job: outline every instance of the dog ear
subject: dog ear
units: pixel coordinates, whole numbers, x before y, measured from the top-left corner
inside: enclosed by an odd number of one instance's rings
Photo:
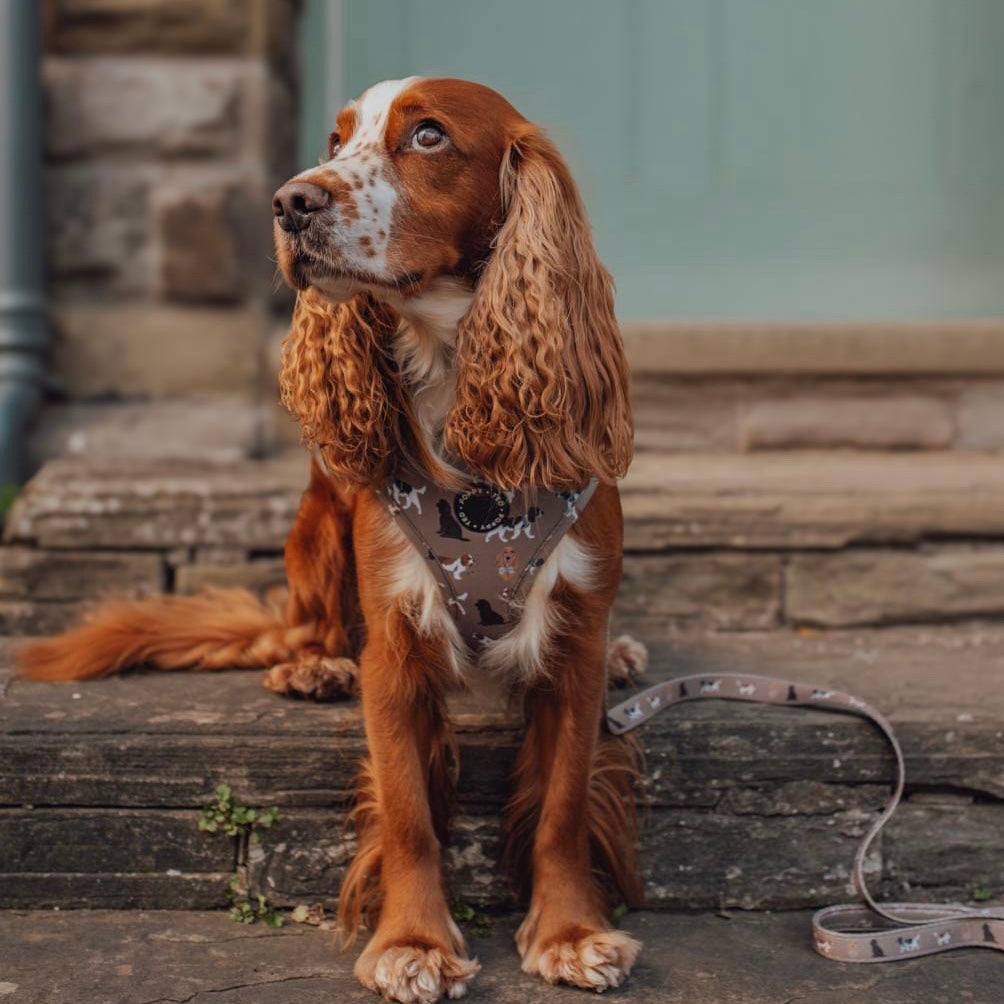
[[[282,404],[300,421],[302,439],[319,452],[330,474],[350,483],[362,485],[378,484],[390,477],[402,455],[427,459],[389,350],[390,339],[399,322],[393,312],[364,294],[344,303],[331,303],[310,287],[298,295],[289,336],[283,341],[280,386]]]
[[[505,490],[527,485],[557,490],[579,489],[593,477],[609,483],[624,475],[631,460],[633,432],[623,342],[614,316],[612,279],[597,257],[585,211],[573,179],[553,144],[536,128],[526,123],[510,144],[499,173],[505,218],[478,284],[473,304],[459,326],[457,344],[457,398],[445,428],[446,445],[468,465]]]

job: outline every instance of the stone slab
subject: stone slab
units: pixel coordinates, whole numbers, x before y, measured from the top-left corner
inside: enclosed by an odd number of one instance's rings
[[[627,550],[643,553],[674,548],[715,548],[744,550],[835,549],[854,543],[914,543],[930,539],[1004,537],[1004,467],[995,455],[932,451],[917,453],[815,453],[798,451],[749,455],[640,453],[622,487]],[[47,465],[26,488],[11,515],[6,539],[54,547],[174,548],[179,546],[230,547],[280,552],[306,479],[306,452],[293,451],[275,460],[247,462],[225,466],[62,459]]]
[[[917,550],[852,549],[833,553],[794,554],[785,566],[785,614],[788,621],[834,627],[909,621],[936,621],[952,618],[987,616],[1004,614],[1004,548],[972,546],[968,547],[927,547]]]
[[[358,949],[336,952],[329,932],[293,924],[274,930],[233,924],[224,914],[156,911],[7,912],[0,913],[0,993],[7,1004],[149,1004],[183,1000],[191,1004],[323,1004],[375,999],[352,979],[351,970]],[[808,913],[704,915],[629,913],[622,924],[646,946],[627,984],[609,995],[640,1004],[690,1004],[713,1001],[719,1004],[905,1004],[965,1001],[969,1004],[998,1004],[1001,958],[994,952],[971,949],[879,967],[833,963],[816,954],[809,945]],[[483,966],[467,999],[502,1004],[561,1004],[582,997],[565,988],[549,986],[520,972],[512,937],[520,917],[499,916],[488,938],[469,937],[470,949]],[[73,966],[58,963],[72,957]]]
[[[951,402],[935,396],[901,391],[882,397],[871,394],[848,396],[823,395],[811,391],[777,399],[752,402],[744,411],[739,425],[741,446],[748,450],[798,448],[919,449],[940,449],[952,445],[955,431]]]
[[[73,602],[85,598],[96,598],[107,595],[138,597],[161,593],[165,583],[163,558],[155,553],[84,551],[45,551],[24,547],[1,547],[0,552],[0,599]]]
[[[169,400],[134,402],[66,402],[48,405],[38,416],[30,435],[29,448],[33,464],[38,467],[54,457],[73,457],[88,461],[117,462],[130,459],[145,463],[182,460],[216,464],[235,463],[261,454],[267,445],[263,436],[264,408],[242,397],[215,396],[208,399]]]
[[[755,549],[836,549],[855,542],[913,543],[932,538],[994,538],[1004,536],[1004,466],[994,454],[929,451],[915,453],[784,451],[735,456],[721,454],[637,455],[623,487],[627,548],[641,550],[695,547]]]

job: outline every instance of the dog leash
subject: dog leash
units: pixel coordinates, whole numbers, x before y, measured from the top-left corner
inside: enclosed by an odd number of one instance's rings
[[[816,951],[830,960],[858,963],[879,963],[919,957],[962,947],[980,947],[1004,950],[1004,907],[976,908],[959,904],[877,903],[868,890],[863,869],[870,847],[899,804],[905,787],[905,764],[902,750],[890,723],[883,714],[859,698],[837,690],[756,675],[708,674],[679,677],[657,684],[616,705],[606,713],[609,731],[619,736],[641,724],[666,707],[698,699],[723,699],[790,707],[812,707],[866,718],[879,728],[893,749],[897,765],[897,779],[892,797],[860,843],[853,862],[853,882],[863,903],[834,905],[817,911],[812,918],[813,944]]]

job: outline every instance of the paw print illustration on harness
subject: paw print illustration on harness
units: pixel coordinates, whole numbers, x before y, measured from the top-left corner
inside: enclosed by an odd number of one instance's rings
[[[506,623],[505,619],[492,608],[490,602],[485,599],[478,599],[475,605],[478,611],[481,626],[493,626],[502,625]]]
[[[715,693],[721,691],[721,680],[702,680],[700,686],[700,694],[706,694]]]
[[[466,542],[471,539],[464,536],[462,526],[454,517],[450,503],[446,498],[439,498],[436,503],[439,516],[439,524],[438,535],[443,538]]]
[[[438,559],[444,571],[452,575],[455,580],[460,581],[465,573],[470,572],[475,562],[475,557],[469,553],[465,553],[456,558],[451,558],[447,556],[439,556]]]
[[[939,947],[946,947],[952,942],[952,935],[951,931],[944,931],[946,932],[936,933],[936,942]]]
[[[911,937],[898,937],[897,942],[899,946],[899,950],[901,954],[915,952],[919,950],[919,936]]]
[[[496,534],[501,542],[517,541],[521,534],[529,539],[536,539],[533,530],[533,526],[537,519],[543,514],[543,510],[536,506],[531,506],[525,513],[516,517],[507,517],[496,527],[486,534],[484,541],[488,542]]]
[[[628,719],[633,721],[639,719],[643,714],[640,704],[636,702],[624,710]]]
[[[406,511],[413,507],[420,516],[422,512],[421,501],[419,497],[427,491],[427,486],[416,487],[401,479],[395,478],[390,484],[389,489],[395,504],[400,512]]]
[[[754,683],[743,681],[739,681],[737,685],[738,693],[743,696],[753,696],[756,691],[756,686]]]

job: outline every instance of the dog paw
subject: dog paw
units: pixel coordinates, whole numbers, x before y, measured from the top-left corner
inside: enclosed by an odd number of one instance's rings
[[[522,968],[525,973],[539,975],[550,984],[564,983],[600,992],[619,986],[628,975],[641,949],[641,943],[621,931],[610,930],[591,933],[573,940],[558,940],[537,951],[530,951],[524,956]]]
[[[274,692],[287,695],[311,698],[318,701],[342,700],[356,697],[358,692],[357,679],[358,670],[355,662],[347,658],[336,658],[317,655],[308,655],[296,661],[279,664],[271,668],[263,677],[263,685]]]
[[[644,644],[626,634],[620,636],[609,643],[607,651],[607,664],[608,684],[609,688],[625,688],[633,685],[638,677],[646,670],[648,662],[648,650]]]
[[[409,945],[387,947],[374,961],[364,953],[356,964],[356,976],[364,986],[381,994],[387,1000],[407,1004],[433,1004],[444,996],[452,1000],[462,998],[480,967],[476,959],[464,959],[437,948],[425,948]]]

